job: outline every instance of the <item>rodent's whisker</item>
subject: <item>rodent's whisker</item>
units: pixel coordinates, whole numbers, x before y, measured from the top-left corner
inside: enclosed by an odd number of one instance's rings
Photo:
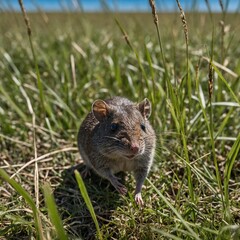
[[[110,147],[103,149],[105,150],[101,152],[105,154],[110,154],[122,151],[124,151],[124,147],[122,146],[108,146]]]
[[[107,138],[115,140],[119,142],[121,141],[118,139],[118,138],[110,136],[104,136],[104,138]]]

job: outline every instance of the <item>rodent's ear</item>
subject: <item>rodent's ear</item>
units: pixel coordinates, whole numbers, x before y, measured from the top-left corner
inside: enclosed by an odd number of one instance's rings
[[[148,119],[150,117],[151,113],[151,105],[150,101],[146,98],[144,100],[139,103],[138,104],[138,108],[144,118]]]
[[[98,121],[102,121],[109,113],[109,107],[107,103],[105,101],[101,100],[96,100],[92,105],[92,112],[94,116],[95,116]]]

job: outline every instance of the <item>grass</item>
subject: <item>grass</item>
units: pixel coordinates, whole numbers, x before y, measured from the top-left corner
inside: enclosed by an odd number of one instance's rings
[[[14,12],[3,12],[0,16],[0,103],[0,167],[0,239],[75,239],[79,238],[92,239],[99,237],[105,239],[239,239],[240,234],[239,173],[240,124],[239,120],[240,112],[239,101],[240,97],[239,22],[239,14],[228,13],[224,6],[223,13],[184,13],[185,26],[179,13],[159,13],[157,22],[150,13],[114,14],[42,13],[28,14],[31,26],[30,44],[22,15]],[[133,196],[134,188],[134,181],[131,173],[122,178],[129,190],[127,196],[121,197],[108,182],[95,175],[84,180],[86,189],[82,195],[78,187],[83,187],[81,181],[75,179],[76,170],[82,171],[82,163],[76,147],[76,137],[79,126],[95,99],[108,97],[116,95],[126,96],[135,101],[148,97],[152,101],[154,110],[151,119],[156,131],[158,141],[154,165],[142,192],[146,205],[142,208],[135,205]],[[209,96],[209,86],[211,82],[213,90]],[[220,20],[224,20],[224,27],[218,24]],[[188,40],[186,42],[186,25]]]

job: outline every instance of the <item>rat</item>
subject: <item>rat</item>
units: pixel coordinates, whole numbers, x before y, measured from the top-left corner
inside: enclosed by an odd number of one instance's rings
[[[78,142],[78,148],[86,167],[82,174],[85,176],[89,174],[89,170],[92,169],[103,178],[108,179],[115,188],[121,194],[127,194],[127,189],[114,174],[119,172],[126,171],[133,172],[136,181],[135,196],[135,200],[138,205],[144,204],[141,194],[142,187],[151,167],[154,157],[156,137],[153,129],[148,120],[151,114],[151,102],[146,98],[142,101],[138,103],[134,103],[126,98],[120,97],[113,97],[105,100],[95,100],[92,105],[91,111],[83,121],[80,127],[77,138]]]

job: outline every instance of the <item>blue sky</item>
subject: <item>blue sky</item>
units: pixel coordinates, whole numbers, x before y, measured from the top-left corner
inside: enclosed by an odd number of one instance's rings
[[[81,9],[87,12],[90,11],[101,11],[107,8],[114,11],[150,11],[149,3],[148,0],[23,0],[23,2],[27,11],[35,11],[39,6],[42,10],[47,11],[76,10]],[[205,0],[179,0],[184,10],[186,11],[194,6],[196,10],[203,11],[207,11]],[[172,11],[177,10],[177,5],[175,0],[155,0],[157,7],[158,11]],[[0,0],[0,10],[20,10],[18,0]],[[240,4],[240,0],[221,0],[225,6],[228,1],[228,11],[235,11],[239,10]],[[219,0],[208,0],[210,4],[212,11],[221,11]]]

